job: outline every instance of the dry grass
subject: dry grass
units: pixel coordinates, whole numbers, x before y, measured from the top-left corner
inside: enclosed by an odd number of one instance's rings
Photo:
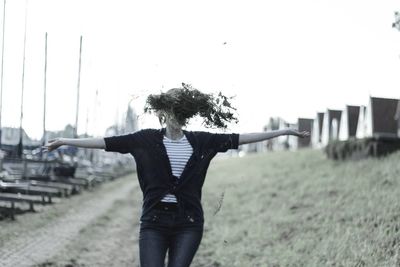
[[[206,216],[205,235],[193,266],[378,266],[400,266],[400,189],[400,152],[383,159],[371,159],[359,161],[337,162],[327,160],[321,151],[304,150],[296,152],[280,152],[256,155],[214,162],[210,169],[205,185],[203,202]]]

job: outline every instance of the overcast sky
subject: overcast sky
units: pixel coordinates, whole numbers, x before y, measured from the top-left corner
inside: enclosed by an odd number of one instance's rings
[[[80,112],[78,130],[99,136],[125,111],[130,100],[139,114],[142,114],[144,99],[150,93],[155,93],[179,86],[182,82],[189,83],[205,92],[222,92],[227,95],[235,96],[234,103],[238,109],[239,123],[231,126],[230,131],[245,132],[260,131],[270,116],[280,116],[292,123],[299,117],[315,117],[317,111],[323,111],[327,108],[343,109],[346,104],[366,104],[369,96],[400,98],[400,32],[391,27],[395,11],[400,9],[400,1],[384,0],[347,0],[213,1],[53,0],[8,0],[6,4],[2,126],[19,126],[25,16],[27,9],[27,21],[24,114],[23,126],[31,137],[40,138],[42,133],[44,70],[44,53],[45,33],[48,32],[47,113],[47,129],[60,130],[68,123],[74,124],[78,75],[79,39],[83,35]],[[159,127],[157,120],[149,116],[140,116],[140,127]],[[200,128],[196,124],[188,129]]]

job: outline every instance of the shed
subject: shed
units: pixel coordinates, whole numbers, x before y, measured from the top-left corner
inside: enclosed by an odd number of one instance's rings
[[[337,110],[327,109],[324,116],[323,126],[322,133],[321,142],[323,146],[325,146],[332,140],[336,140],[338,139],[339,131],[340,124],[342,111],[341,110]]]
[[[364,118],[360,118],[359,123],[361,122],[357,128],[357,138],[373,137],[378,138],[393,138],[397,137],[398,131],[398,122],[396,119],[396,113],[398,109],[399,100],[397,99],[370,97],[368,104],[364,110],[364,114],[360,113],[360,117],[363,115]]]
[[[313,123],[313,127],[311,133],[311,142],[313,147],[316,148],[320,148],[321,146],[321,140],[323,125],[324,117],[325,113],[321,112],[318,112],[316,117],[315,118]]]
[[[356,136],[357,126],[359,118],[360,108],[360,106],[356,106],[346,105],[346,106],[342,113],[339,130],[339,140],[340,140],[344,141]]]
[[[298,131],[302,132],[303,131],[307,131],[311,133],[313,126],[313,119],[305,118],[298,118]],[[309,136],[310,137],[298,138],[298,146],[296,147],[300,148],[309,147],[311,144],[311,137]]]

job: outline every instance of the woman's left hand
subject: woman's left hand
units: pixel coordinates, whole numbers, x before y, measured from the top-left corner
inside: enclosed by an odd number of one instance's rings
[[[290,129],[289,131],[289,135],[294,135],[301,138],[310,137],[310,132],[306,131],[301,131],[301,132],[297,130],[293,129]]]

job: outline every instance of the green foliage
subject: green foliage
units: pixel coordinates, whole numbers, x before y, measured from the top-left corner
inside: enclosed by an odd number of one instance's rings
[[[144,110],[146,112],[157,112],[162,111],[174,115],[177,120],[180,124],[185,125],[188,120],[196,116],[201,116],[204,120],[204,126],[211,128],[227,128],[227,123],[232,122],[238,123],[238,120],[233,113],[236,109],[230,103],[230,98],[224,96],[220,91],[218,95],[209,94],[205,94],[194,88],[188,84],[182,83],[182,88],[177,88],[170,90],[172,92],[163,93],[156,95],[150,95],[148,96]]]
[[[384,139],[370,138],[358,139],[353,138],[343,141],[335,140],[330,142],[325,148],[325,152],[330,159],[338,160],[355,159],[364,159],[371,156],[378,157],[385,156],[398,150],[400,150],[400,139]]]

